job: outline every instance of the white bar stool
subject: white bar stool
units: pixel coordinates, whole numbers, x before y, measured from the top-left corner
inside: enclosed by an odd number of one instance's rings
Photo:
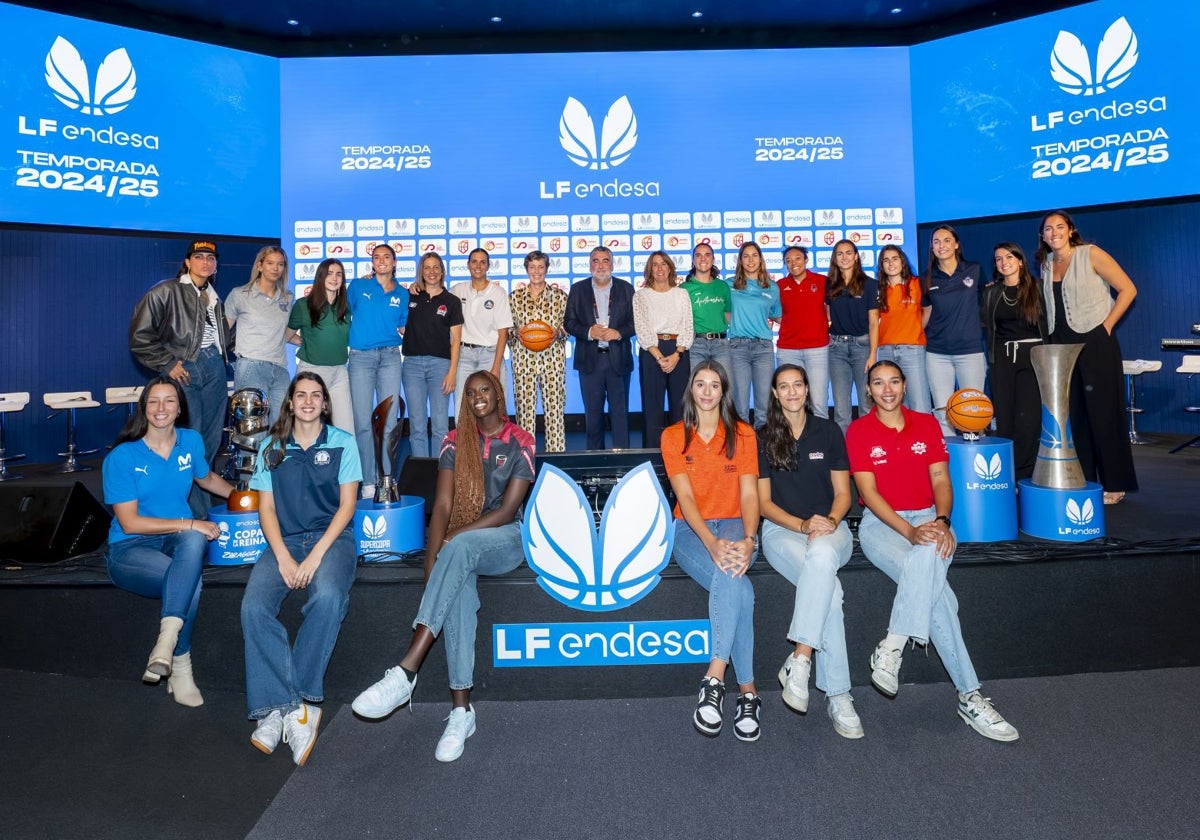
[[[19,478],[23,476],[8,473],[6,468],[7,462],[26,458],[25,454],[19,454],[11,455],[7,454],[5,440],[5,419],[7,413],[23,410],[30,400],[29,392],[13,392],[0,394],[0,482]]]
[[[134,406],[140,398],[145,386],[130,386],[126,387],[110,387],[105,390],[105,401],[108,406],[126,405],[126,417],[127,421],[134,413]]]
[[[66,458],[64,463],[53,472],[64,473],[95,470],[92,466],[79,464],[76,457],[94,454],[100,451],[99,449],[83,451],[77,449],[75,440],[76,436],[76,410],[82,408],[92,408],[99,407],[100,403],[92,399],[90,390],[81,392],[53,392],[43,394],[44,404],[52,410],[49,419],[64,411],[68,413],[67,432],[67,447],[65,452],[57,454]]]
[[[1136,416],[1145,410],[1136,406],[1136,377],[1148,372],[1156,372],[1162,369],[1162,361],[1138,360],[1123,360],[1123,372],[1125,376],[1128,398],[1127,411],[1129,415],[1129,439],[1131,444],[1142,445],[1150,442],[1145,438],[1139,435],[1136,429]]]
[[[1193,375],[1200,374],[1200,355],[1185,355],[1181,365],[1176,369],[1177,373],[1186,375],[1190,381]],[[1200,442],[1200,434],[1170,450],[1168,454],[1175,454]],[[1190,414],[1200,414],[1200,406],[1194,405],[1188,405],[1183,409]]]

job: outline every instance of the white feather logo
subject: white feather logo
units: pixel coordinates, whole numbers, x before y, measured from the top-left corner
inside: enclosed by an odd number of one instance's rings
[[[1059,32],[1050,56],[1051,76],[1061,89],[1073,95],[1083,94],[1087,96],[1106,92],[1122,84],[1129,76],[1138,59],[1137,37],[1124,16],[1112,23],[1102,38],[1097,50],[1094,77],[1088,51],[1077,36],[1064,30]]]
[[[45,64],[45,80],[57,99],[68,107],[86,114],[111,115],[124,110],[136,95],[136,73],[125,47],[108,53],[97,69],[93,94],[87,67],[75,46],[63,37],[58,36],[47,54]]]
[[[977,476],[986,480],[991,480],[995,479],[1000,475],[1002,468],[1002,464],[999,454],[994,454],[989,463],[984,457],[982,453],[977,453],[973,462],[973,467]]]
[[[573,608],[588,611],[609,611],[627,606],[646,596],[656,585],[673,549],[674,525],[669,507],[651,463],[644,462],[623,476],[605,504],[598,536],[591,511],[579,486],[562,471],[550,464],[543,465],[526,509],[522,532],[527,563],[538,575],[539,584],[552,597]]]
[[[594,122],[584,105],[573,97],[569,97],[560,118],[560,143],[570,159],[579,166],[594,170],[604,170],[618,166],[627,160],[637,142],[637,120],[627,96],[622,96],[611,105],[603,123],[599,138],[596,134]]]
[[[374,522],[369,515],[364,515],[362,523],[362,528],[365,538],[374,540],[383,538],[387,530],[387,522],[381,513]]]
[[[1094,513],[1094,507],[1091,499],[1086,499],[1081,508],[1075,499],[1068,499],[1065,510],[1067,518],[1074,524],[1080,526],[1087,525],[1093,519]]]

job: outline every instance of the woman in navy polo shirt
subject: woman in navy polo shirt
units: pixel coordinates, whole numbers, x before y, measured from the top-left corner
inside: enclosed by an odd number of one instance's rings
[[[828,355],[829,375],[833,392],[835,421],[845,432],[852,419],[852,383],[857,393],[860,417],[870,407],[870,401],[866,385],[866,368],[876,351],[874,335],[870,329],[869,313],[877,294],[874,282],[864,271],[856,244],[848,240],[842,240],[835,244],[827,287],[830,324],[830,341]]]
[[[930,250],[922,280],[922,303],[925,315],[926,369],[935,414],[945,435],[955,435],[955,430],[945,420],[945,405],[957,388],[972,388],[982,391],[985,383],[986,363],[983,348],[983,330],[979,316],[982,297],[983,273],[979,263],[964,260],[957,233],[949,225],[941,225],[933,230]]]
[[[182,705],[199,706],[204,702],[194,682],[189,648],[201,591],[201,573],[208,542],[220,535],[216,523],[194,519],[187,500],[194,484],[206,491],[226,498],[234,488],[209,469],[200,434],[186,427],[190,419],[183,389],[176,380],[166,375],[154,378],[145,386],[134,411],[102,466],[105,501],[112,506],[115,517],[110,528],[107,568],[115,586],[146,597],[162,599],[159,635],[143,675],[143,681],[156,684],[168,676],[168,690]]]
[[[897,695],[902,654],[909,641],[924,645],[932,641],[958,692],[958,715],[984,737],[999,741],[1015,741],[1019,737],[1016,729],[1006,722],[983,695],[962,635],[957,600],[946,579],[957,542],[949,524],[954,494],[949,475],[947,445],[934,416],[908,410],[903,404],[906,376],[895,362],[883,359],[868,370],[869,387],[875,410],[852,423],[846,439],[851,469],[865,510],[858,531],[861,547],[869,561],[898,583],[887,632],[871,656],[872,682],[888,698]]]
[[[323,677],[347,609],[357,561],[357,549],[351,525],[362,475],[356,444],[349,433],[330,424],[331,405],[326,385],[318,374],[301,371],[290,384],[280,416],[262,446],[250,486],[259,493],[259,519],[268,545],[254,566],[241,604],[241,621],[244,634],[249,718],[258,722],[250,741],[262,752],[271,754],[282,739],[290,745],[296,765],[304,765],[315,741],[321,716],[320,708],[308,704],[323,700]],[[278,615],[283,601],[295,590],[308,590],[303,621],[292,645]]]
[[[814,651],[819,651],[816,685],[827,694],[829,715],[839,735],[853,739],[863,737],[862,724],[854,709],[845,637],[842,588],[836,572],[850,560],[854,542],[844,518],[850,506],[849,464],[842,432],[835,422],[815,415],[806,371],[796,364],[782,364],[775,372],[766,425],[759,433],[759,499],[763,522],[763,549],[767,561],[796,587],[793,614],[787,637],[796,647],[779,672],[784,702],[797,712],[807,712],[809,697],[808,683]]]
[[[476,730],[476,715],[471,703],[479,600],[476,581],[479,575],[502,575],[519,566],[523,559],[520,509],[535,474],[533,436],[508,419],[502,385],[490,371],[478,371],[468,376],[456,428],[447,435],[441,449],[436,495],[429,528],[425,566],[428,582],[413,625],[414,631],[408,650],[397,666],[388,669],[382,678],[363,692],[352,703],[353,712],[371,720],[384,717],[410,700],[419,670],[438,636],[444,632],[452,708],[434,755],[438,761],[451,762],[462,755],[466,741]]]
[[[410,422],[410,440],[413,457],[428,457],[436,455],[449,428],[449,397],[454,391],[464,317],[461,300],[453,294],[446,294],[444,261],[437,253],[427,253],[421,258],[418,268],[419,279],[412,284],[409,319],[406,335],[403,382]]]

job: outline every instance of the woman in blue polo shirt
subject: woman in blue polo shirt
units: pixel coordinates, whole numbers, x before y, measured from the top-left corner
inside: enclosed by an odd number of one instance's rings
[[[402,375],[401,344],[409,312],[409,291],[395,280],[396,254],[388,244],[378,244],[372,252],[373,275],[353,281],[349,290],[349,307],[352,315],[349,334],[348,372],[355,435],[364,477],[363,497],[372,497],[379,467],[375,462],[371,416],[376,406],[388,396],[399,399]],[[392,410],[384,428],[384,441],[388,439],[397,422],[396,410]]]
[[[359,695],[352,704],[353,712],[368,719],[383,718],[410,700],[421,667],[438,636],[444,634],[452,707],[447,724],[435,751],[436,760],[450,763],[462,755],[466,740],[476,731],[476,715],[471,703],[479,600],[476,581],[479,575],[503,575],[522,563],[520,507],[534,478],[534,437],[507,418],[503,386],[490,371],[479,371],[468,376],[456,429],[448,434],[441,449],[436,496],[430,522],[425,565],[428,582],[413,625],[414,631],[408,650],[397,666],[388,669],[382,678]]]
[[[771,321],[778,321],[782,316],[779,288],[770,277],[760,248],[755,242],[746,242],[740,247],[734,279],[730,281],[732,310],[728,334],[731,366],[727,373],[731,381],[735,408],[739,417],[748,424],[751,386],[754,392],[754,425],[759,426],[765,423],[772,371],[775,367],[774,336]]]
[[[226,497],[234,488],[208,468],[201,435],[186,427],[190,419],[182,387],[169,376],[158,376],[145,386],[134,411],[102,466],[104,499],[116,514],[110,528],[107,568],[115,586],[146,597],[162,599],[159,635],[143,675],[143,682],[156,683],[168,676],[168,690],[182,705],[199,706],[203,701],[193,679],[190,652],[191,638],[200,599],[202,566],[208,542],[220,535],[216,523],[194,519],[187,500],[194,483],[207,492]]]
[[[259,492],[259,520],[268,545],[254,566],[241,604],[241,623],[244,637],[249,718],[258,722],[250,740],[262,752],[271,754],[281,739],[290,745],[295,763],[303,766],[316,740],[322,710],[309,704],[323,700],[323,677],[347,609],[356,566],[357,548],[351,527],[362,474],[357,449],[349,433],[329,424],[331,409],[327,387],[318,374],[301,371],[290,384],[280,417],[263,443],[249,487]],[[283,601],[295,590],[309,590],[302,624],[292,645],[278,615]]]

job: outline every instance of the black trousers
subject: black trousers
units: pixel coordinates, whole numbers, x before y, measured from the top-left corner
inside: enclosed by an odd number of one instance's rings
[[[1036,375],[1031,360],[1031,350],[1041,342],[1012,342],[996,341],[993,347],[993,363],[989,373],[990,385],[993,398],[997,436],[1013,440],[1015,477],[1019,480],[1031,478],[1038,452],[1041,424],[1041,399]]]
[[[639,349],[639,380],[644,418],[643,447],[648,448],[659,448],[661,435],[664,428],[679,421],[682,416],[682,403],[690,375],[689,353],[685,351],[680,354],[679,362],[669,375],[664,373],[658,362],[650,352]],[[676,339],[659,339],[657,347],[664,356],[673,354],[676,350]],[[666,400],[666,407],[664,412],[664,396]]]

